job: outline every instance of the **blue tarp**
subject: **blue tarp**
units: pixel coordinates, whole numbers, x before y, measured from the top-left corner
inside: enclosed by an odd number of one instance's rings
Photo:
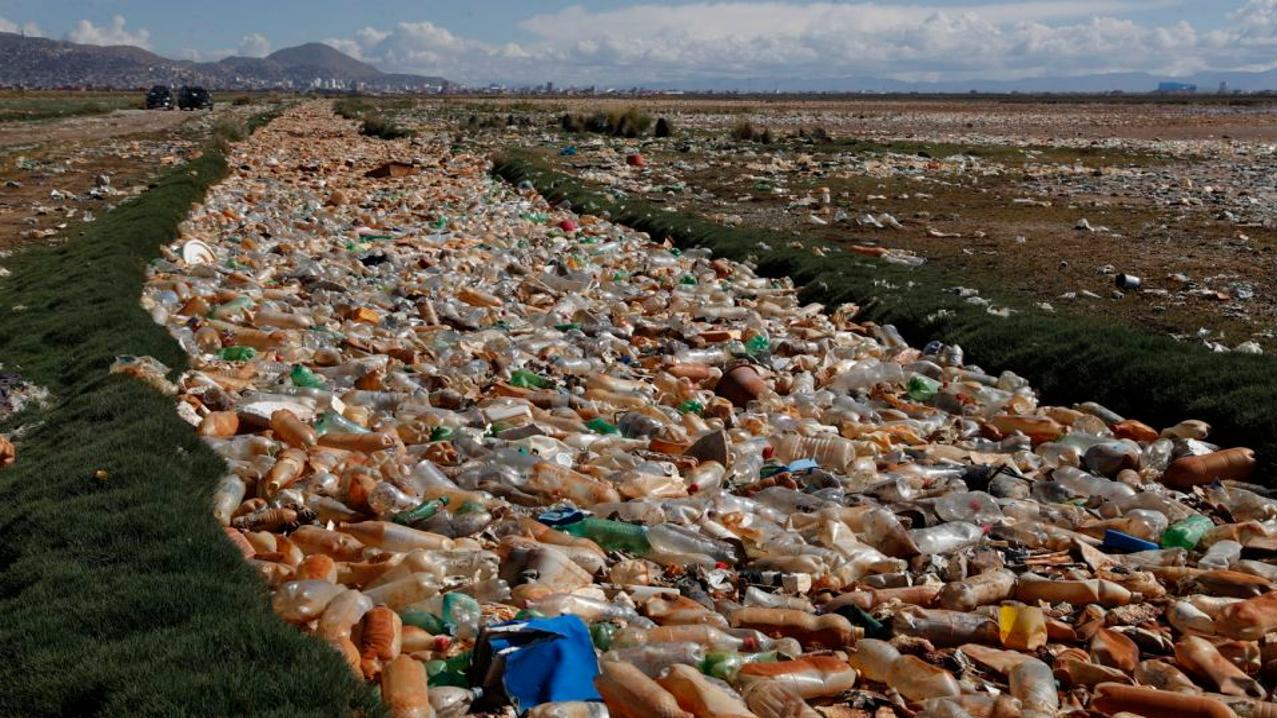
[[[504,688],[517,710],[522,713],[542,703],[564,701],[600,701],[601,697],[592,682],[599,672],[596,656],[587,625],[577,616],[566,616],[514,621],[495,627],[489,641],[492,652],[505,655]],[[514,651],[503,653],[512,647]]]

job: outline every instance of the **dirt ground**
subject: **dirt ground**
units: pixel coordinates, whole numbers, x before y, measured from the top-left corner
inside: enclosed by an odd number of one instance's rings
[[[1218,350],[1277,350],[1277,137],[1277,99],[1240,97],[1196,101],[1104,98],[1091,102],[1014,98],[995,100],[873,98],[787,100],[700,98],[512,100],[459,100],[401,115],[402,122],[447,126],[463,140],[493,148],[532,148],[561,169],[607,189],[716,218],[721,222],[808,233],[839,243],[883,246],[951,275],[953,286],[1010,293],[1038,311],[1085,313],[1207,344]],[[630,108],[674,121],[675,137],[631,139],[561,132],[556,121],[563,112],[609,112]],[[773,143],[732,140],[732,130],[746,122],[771,131]],[[515,128],[476,130],[463,126],[470,117],[516,119]],[[1122,273],[1141,277],[1141,287],[1119,291],[1115,279]],[[627,167],[626,154],[642,153],[646,167]]]
[[[214,120],[208,113],[195,114],[172,111],[121,110],[107,114],[49,121],[0,123],[0,251],[31,243],[73,237],[78,225],[91,220],[117,203],[145,189],[146,183],[160,171],[184,160],[207,135]]]

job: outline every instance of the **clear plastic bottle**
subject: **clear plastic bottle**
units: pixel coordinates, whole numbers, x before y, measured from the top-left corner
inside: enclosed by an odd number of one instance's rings
[[[1240,559],[1243,546],[1239,543],[1231,540],[1222,540],[1213,544],[1197,562],[1198,567],[1209,570],[1222,569],[1227,569]]]
[[[955,521],[928,528],[910,530],[908,534],[922,555],[942,555],[952,553],[980,542],[986,534],[981,527],[971,523],[960,521]]]

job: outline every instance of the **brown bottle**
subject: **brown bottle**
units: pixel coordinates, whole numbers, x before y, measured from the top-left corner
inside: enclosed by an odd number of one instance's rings
[[[838,614],[815,616],[800,610],[763,608],[742,608],[731,613],[730,622],[733,627],[754,629],[774,638],[791,637],[797,640],[806,648],[840,649],[855,644],[856,634],[850,622]]]
[[[1162,476],[1162,483],[1173,489],[1184,491],[1190,490],[1195,486],[1210,484],[1216,480],[1229,480],[1244,481],[1250,477],[1257,465],[1253,449],[1239,447],[1219,451],[1204,455],[1183,457],[1171,463]]]
[[[387,705],[393,718],[433,718],[434,712],[429,700],[428,677],[425,665],[407,655],[401,655],[389,662],[381,673],[380,682],[382,701]]]
[[[657,682],[673,696],[680,707],[699,718],[756,718],[753,714],[741,701],[710,682],[699,670],[685,664],[674,664]]]
[[[759,680],[746,684],[742,690],[742,696],[750,710],[759,718],[821,718],[821,714],[809,707],[803,699],[794,693],[792,689],[777,681]]]
[[[304,449],[315,445],[317,440],[316,434],[314,429],[300,420],[293,412],[286,409],[281,409],[273,412],[270,419],[271,427],[276,437],[295,448]]]
[[[1091,702],[1091,707],[1110,716],[1120,712],[1137,714],[1146,718],[1236,718],[1234,713],[1224,703],[1208,697],[1112,683],[1102,683],[1097,686]]]
[[[1001,645],[999,622],[979,613],[928,609],[912,606],[908,606],[897,612],[893,619],[893,628],[896,633],[927,640],[938,647],[954,647],[969,643]]]
[[[1217,615],[1214,622],[1216,632],[1221,635],[1241,640],[1258,640],[1268,633],[1277,630],[1277,591],[1271,591],[1260,596],[1226,606]]]
[[[629,663],[617,661],[602,661],[600,665],[600,674],[594,678],[594,685],[608,707],[612,718],[692,718],[691,714],[684,710],[673,696],[660,685]]]
[[[716,394],[727,399],[736,407],[745,408],[749,402],[758,399],[766,389],[766,382],[754,367],[748,364],[739,364],[733,368],[729,369],[718,382],[715,387]]]
[[[1191,671],[1208,678],[1218,687],[1221,693],[1243,697],[1247,696],[1261,698],[1266,697],[1266,692],[1260,685],[1222,655],[1215,646],[1205,639],[1195,636],[1184,636],[1175,646],[1175,655],[1178,662]]]

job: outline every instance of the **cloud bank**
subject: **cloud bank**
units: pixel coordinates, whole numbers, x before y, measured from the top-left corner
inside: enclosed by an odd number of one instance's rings
[[[116,14],[109,25],[98,26],[87,19],[83,19],[76,23],[66,36],[67,40],[77,43],[96,45],[130,45],[147,49],[151,49],[150,36],[150,31],[144,28],[134,31],[127,30],[125,18]]]
[[[463,82],[628,84],[738,78],[877,77],[906,80],[1006,79],[1129,71],[1182,74],[1211,69],[1266,69],[1277,66],[1277,0],[1246,0],[1229,13],[1224,28],[1206,30],[1185,22],[1145,24],[1122,17],[1130,12],[1174,6],[1170,0],[1076,1],[1041,0],[1030,2],[988,2],[958,6],[769,2],[702,2],[684,5],[644,4],[600,12],[581,5],[529,17],[518,24],[527,38],[517,43],[491,44],[465,38],[431,22],[403,22],[388,28],[366,27],[326,43],[387,70],[441,75]]]

